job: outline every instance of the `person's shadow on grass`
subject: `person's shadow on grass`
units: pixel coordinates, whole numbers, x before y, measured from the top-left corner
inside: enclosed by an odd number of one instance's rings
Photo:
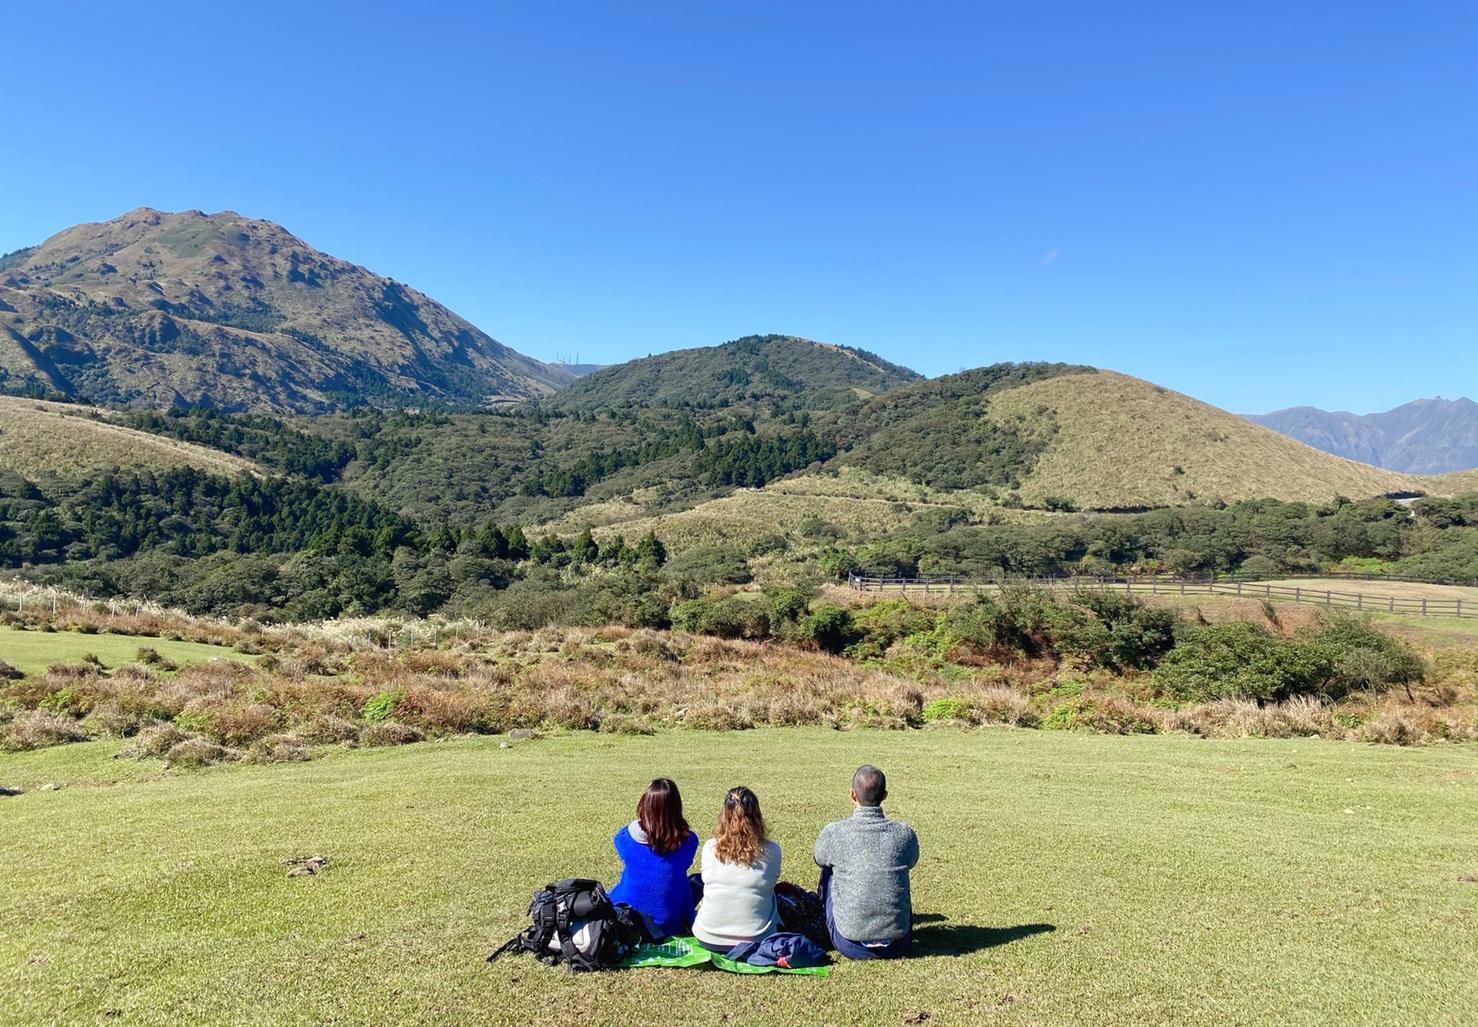
[[[948,923],[948,918],[941,914],[925,913],[914,916],[914,940],[911,954],[919,956],[961,956],[1003,945],[1034,935],[1056,931],[1056,925],[1047,923],[1022,924],[1008,927],[985,927],[973,925]]]

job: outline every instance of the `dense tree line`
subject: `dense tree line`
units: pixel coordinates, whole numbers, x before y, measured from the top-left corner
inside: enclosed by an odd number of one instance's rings
[[[238,553],[345,552],[386,555],[416,539],[417,527],[404,518],[344,492],[295,478],[224,477],[187,467],[161,471],[111,471],[85,482],[60,482],[45,488],[23,481],[0,482],[0,567],[102,558],[115,559],[155,549],[190,558],[228,549]]]
[[[1142,514],[1058,517],[1046,522],[1018,524],[971,524],[930,514],[912,528],[862,546],[834,548],[824,560],[831,573],[952,574],[975,577],[1127,572],[1197,573],[1245,571],[1255,573],[1316,571],[1340,565],[1478,581],[1478,532],[1464,526],[1478,523],[1478,497],[1460,500],[1422,500],[1410,507],[1394,500],[1338,501],[1324,505],[1262,500],[1243,502],[1222,508],[1195,506],[1151,511]]]
[[[239,455],[269,467],[323,482],[333,482],[359,453],[349,442],[328,440],[293,428],[278,418],[263,415],[223,414],[207,407],[164,412],[130,412],[124,422],[134,428]]]
[[[804,430],[772,436],[743,435],[716,443],[697,458],[694,465],[695,472],[710,484],[746,487],[760,487],[773,480],[817,462],[828,460],[837,453],[835,441]]]

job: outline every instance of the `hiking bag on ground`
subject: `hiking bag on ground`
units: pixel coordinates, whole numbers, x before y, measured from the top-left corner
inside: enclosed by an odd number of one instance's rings
[[[824,908],[818,894],[792,883],[781,881],[775,888],[780,925],[784,931],[803,935],[824,951],[831,949],[832,944],[826,924]]]
[[[570,972],[598,970],[615,966],[640,944],[653,939],[640,914],[624,904],[612,905],[601,883],[588,879],[568,879],[548,885],[534,894],[528,912],[532,922],[526,930],[507,941],[488,957],[489,963],[508,952],[529,952],[548,965],[565,964]]]

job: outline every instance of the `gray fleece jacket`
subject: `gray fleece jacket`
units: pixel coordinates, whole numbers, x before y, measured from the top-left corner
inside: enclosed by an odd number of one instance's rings
[[[815,846],[815,863],[824,868],[832,868],[831,897],[835,928],[845,937],[856,942],[883,942],[901,938],[911,930],[912,920],[909,872],[920,859],[917,836],[907,824],[886,818],[879,806],[859,806],[848,819],[829,824],[821,831]]]

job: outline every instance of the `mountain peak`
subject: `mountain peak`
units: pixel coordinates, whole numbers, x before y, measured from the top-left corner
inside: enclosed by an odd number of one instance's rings
[[[274,222],[247,218],[233,211],[162,211],[144,206],[104,222],[75,225],[6,260],[0,280],[0,392],[34,387],[96,402],[157,406],[207,404],[229,409],[315,411],[350,401],[487,403],[543,396],[570,379],[570,373],[514,352],[420,292],[315,249]]]

